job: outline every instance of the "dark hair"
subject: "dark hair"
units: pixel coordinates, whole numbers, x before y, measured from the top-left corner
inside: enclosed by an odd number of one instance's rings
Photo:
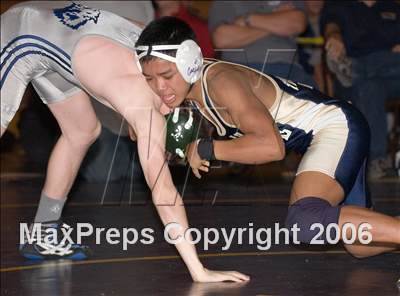
[[[136,47],[141,46],[169,45],[179,45],[184,41],[190,39],[196,41],[196,36],[194,32],[189,25],[185,22],[175,17],[166,16],[153,21],[148,24],[141,33],[135,45]],[[163,51],[158,51],[174,57],[176,54],[176,50],[167,50]],[[141,61],[146,62],[157,57],[149,55],[142,58]],[[138,51],[139,55],[142,51]]]

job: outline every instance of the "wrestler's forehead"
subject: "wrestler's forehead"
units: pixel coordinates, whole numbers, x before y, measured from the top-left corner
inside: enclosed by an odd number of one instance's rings
[[[158,58],[154,58],[143,63],[143,73],[146,74],[150,74],[147,72],[151,72],[154,74],[161,74],[167,71],[171,71],[176,69],[176,65],[174,63]]]

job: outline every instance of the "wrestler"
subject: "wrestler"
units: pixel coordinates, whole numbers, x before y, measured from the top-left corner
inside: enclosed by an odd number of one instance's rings
[[[189,103],[214,125],[221,140],[206,138],[194,141],[185,148],[187,157],[194,174],[200,179],[200,172],[208,172],[210,161],[215,159],[246,164],[260,164],[281,160],[290,149],[303,154],[291,191],[286,226],[290,228],[296,224],[300,229],[298,239],[304,243],[313,243],[317,238],[322,243],[327,243],[327,236],[334,238],[336,229],[347,251],[357,257],[366,257],[393,250],[400,244],[400,220],[371,210],[371,202],[366,189],[365,168],[370,138],[368,126],[360,111],[344,100],[334,99],[308,86],[262,73],[242,65],[215,60],[203,61],[201,51],[195,42],[195,35],[188,25],[176,18],[166,17],[151,22],[142,32],[136,45],[144,76],[151,87],[172,110],[185,102]],[[371,234],[372,242],[363,245],[364,235],[357,235],[363,232]],[[353,234],[358,236],[355,243],[347,243]],[[312,228],[313,223],[319,223],[319,227]]]

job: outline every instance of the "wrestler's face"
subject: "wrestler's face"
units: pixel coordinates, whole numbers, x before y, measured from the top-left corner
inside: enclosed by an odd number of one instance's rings
[[[185,81],[179,72],[175,64],[171,62],[157,58],[152,59],[152,60],[142,63],[143,74],[145,77],[149,85],[152,89],[161,99],[168,107],[173,108],[178,107],[183,101],[189,90],[190,85]]]

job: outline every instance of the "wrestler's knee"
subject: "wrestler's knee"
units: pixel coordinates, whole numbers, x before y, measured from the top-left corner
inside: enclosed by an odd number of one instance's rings
[[[63,132],[63,136],[67,137],[67,138],[72,145],[78,147],[85,147],[89,146],[94,143],[99,136],[101,132],[101,123],[96,118],[95,122],[91,123],[89,124],[91,125],[80,129],[76,129],[67,133]]]

